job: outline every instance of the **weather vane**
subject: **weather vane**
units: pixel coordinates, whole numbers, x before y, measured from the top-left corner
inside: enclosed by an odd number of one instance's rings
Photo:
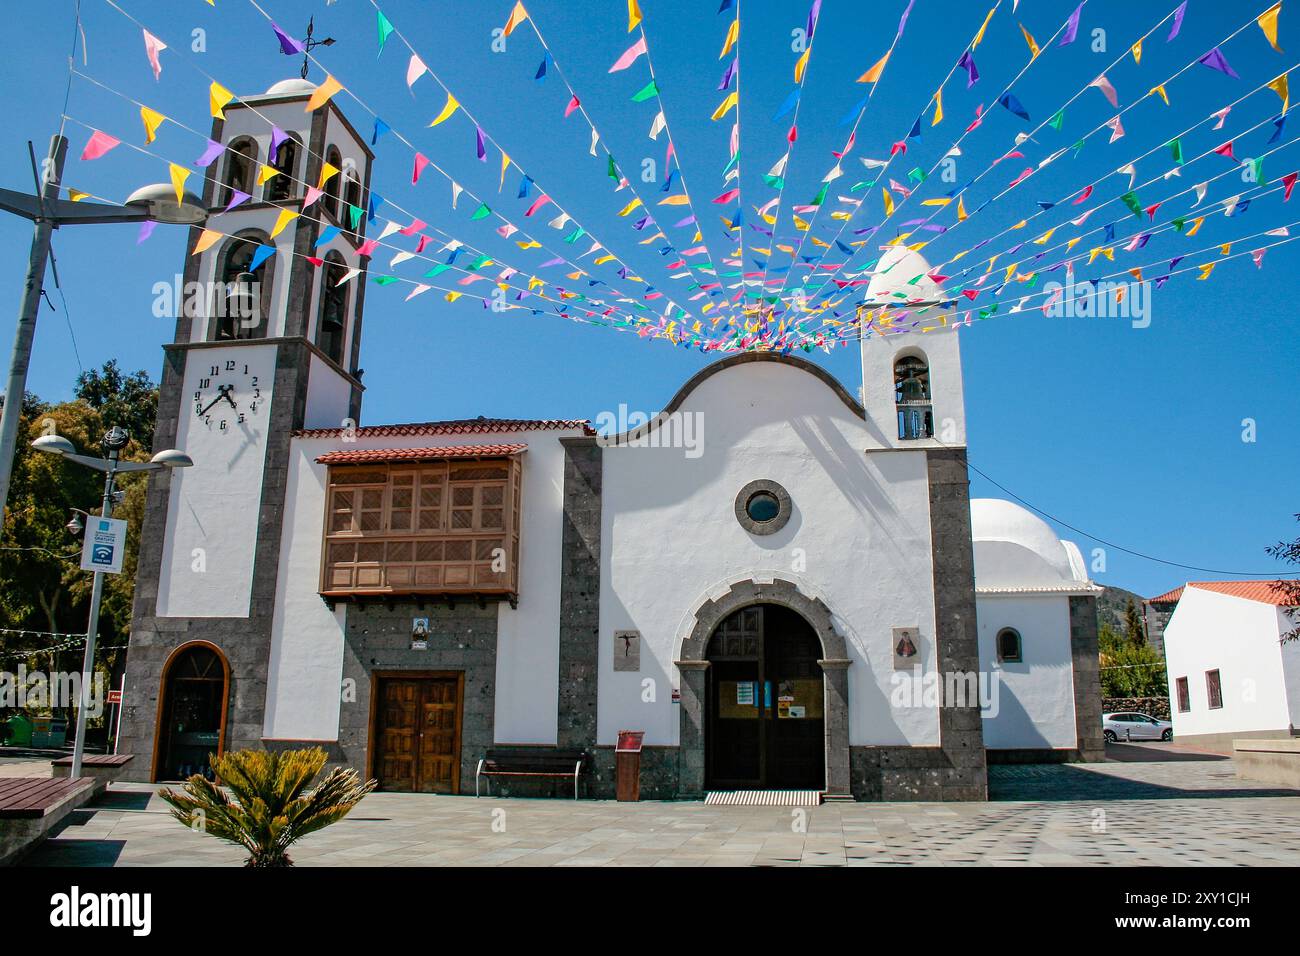
[[[318,46],[331,46],[336,41],[331,36],[321,40],[313,40],[314,16],[309,21],[305,39],[302,42],[304,57],[300,75],[304,80],[308,78],[310,55],[311,51]]]

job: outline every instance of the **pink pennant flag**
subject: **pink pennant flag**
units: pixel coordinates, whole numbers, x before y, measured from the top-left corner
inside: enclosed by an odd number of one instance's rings
[[[357,249],[358,256],[369,257],[373,255],[379,244],[378,239],[366,239]]]
[[[315,187],[308,186],[306,190],[306,195],[303,204],[303,208],[309,207],[319,200],[323,193],[323,191]]]
[[[715,204],[725,204],[730,202],[736,198],[739,194],[740,190],[736,188],[727,191],[721,194],[712,201]]]
[[[80,158],[84,161],[95,160],[100,158],[120,144],[119,140],[101,131],[96,130],[92,134],[86,145]]]
[[[577,96],[573,95],[566,107],[564,115],[566,119],[580,106],[580,102]]]
[[[1094,87],[1100,90],[1113,108],[1117,108],[1117,93],[1113,86],[1103,73],[1088,85]]]
[[[1284,202],[1289,201],[1293,189],[1297,181],[1297,178],[1300,177],[1300,172],[1293,172],[1283,176],[1282,181],[1285,187],[1284,194]]]
[[[165,43],[153,35],[147,30],[142,30],[146,51],[146,55],[155,75],[155,80],[159,81],[162,68],[159,59],[159,53],[168,48]]]
[[[408,66],[406,77],[408,89],[427,71],[427,67],[418,55],[412,54]]]
[[[625,70],[633,64],[638,57],[647,53],[647,47],[644,33],[640,39],[621,55],[618,59],[609,69],[609,73]]]
[[[417,184],[422,171],[430,164],[430,160],[426,158],[423,154],[417,152],[414,162],[412,182],[413,185]]]
[[[427,223],[417,218],[413,219],[412,223],[407,226],[400,229],[399,234],[406,236],[410,236],[415,234],[425,228]]]
[[[418,237],[417,246],[414,253],[418,254],[423,253],[429,244],[433,241],[433,237],[423,234]]]
[[[1072,201],[1072,204],[1078,205],[1084,202],[1091,194],[1094,187],[1091,185],[1087,185],[1077,198]]]
[[[1116,116],[1111,120],[1103,124],[1112,130],[1112,134],[1107,143],[1113,143],[1125,135],[1120,116]]]
[[[855,133],[851,133],[849,138],[846,144],[840,152],[832,151],[832,155],[837,158],[842,158],[850,152],[855,143]]]
[[[529,207],[525,213],[525,217],[530,217],[540,208],[551,201],[548,195],[540,195]]]
[[[1219,120],[1212,129],[1217,130],[1222,128],[1231,109],[1231,105],[1211,115]]]
[[[1266,251],[1265,247],[1260,249],[1252,250],[1250,254],[1254,263],[1257,268],[1262,268],[1262,262]]]
[[[1233,141],[1229,141],[1214,149],[1213,152],[1227,158],[1235,160],[1236,158],[1233,153]]]
[[[1033,168],[1027,168],[1010,183],[1008,188],[1015,186],[1022,182],[1035,172]]]

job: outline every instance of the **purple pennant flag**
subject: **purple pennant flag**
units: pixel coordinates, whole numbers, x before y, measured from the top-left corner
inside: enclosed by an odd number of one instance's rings
[[[694,215],[686,217],[674,224],[674,228],[677,228],[695,224],[697,220]]]
[[[157,225],[157,221],[147,220],[141,223],[136,245],[142,244],[151,236]]]
[[[644,229],[647,224],[651,221],[651,217],[647,215],[638,220],[633,224],[633,228],[639,231]]]
[[[813,37],[819,16],[821,4],[822,0],[814,0],[808,14],[806,33],[807,39],[810,43]]]
[[[1163,287],[1168,281],[1170,277],[1169,275],[1156,277],[1155,282],[1155,288],[1158,290],[1163,288]]]
[[[476,148],[477,158],[481,161],[486,161],[486,152],[485,147],[484,134],[481,128],[476,127]]]
[[[909,0],[908,5],[901,16],[897,32],[900,37],[903,34],[907,21],[913,6],[914,6],[915,0]]]
[[[565,261],[563,257],[557,257],[541,264],[541,268],[549,267],[563,264]]]
[[[198,159],[194,161],[193,165],[197,167],[209,166],[224,151],[224,147],[222,143],[208,139],[208,144],[204,152]]]
[[[1170,42],[1176,38],[1180,31],[1186,10],[1187,4],[1186,0],[1183,1],[1174,13],[1173,25],[1170,33],[1167,38],[1166,42]]]
[[[281,30],[277,25],[273,23],[273,29],[279,41],[282,53],[288,55],[302,54],[306,52],[302,42],[290,37]]]
[[[1199,58],[1198,62],[1205,66],[1225,74],[1233,78],[1239,78],[1239,76],[1231,67],[1218,47],[1214,48]]]
[[[1183,256],[1179,256],[1172,259],[1169,264],[1168,271],[1171,272],[1175,269],[1179,262],[1181,262],[1184,257]]]
[[[958,66],[966,70],[968,77],[967,88],[970,89],[979,78],[979,74],[972,54],[968,49],[962,55],[958,62]]]
[[[277,126],[273,126],[271,134],[271,142],[270,155],[273,159],[278,156],[278,151],[281,144],[290,137]]]
[[[726,90],[730,85],[733,79],[736,75],[738,71],[738,56],[728,66],[718,87],[718,91]]]
[[[232,192],[232,197],[224,211],[228,212],[244,202],[251,200],[251,195],[235,188]]]
[[[1062,47],[1075,41],[1077,35],[1082,8],[1084,8],[1082,2],[1074,11],[1069,18],[1066,23],[1064,32],[1057,45]]]

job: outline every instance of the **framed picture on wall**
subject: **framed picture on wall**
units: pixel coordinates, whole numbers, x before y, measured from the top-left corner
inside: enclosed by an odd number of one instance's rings
[[[921,664],[921,641],[918,627],[894,627],[892,631],[892,643],[894,666],[895,670],[909,670]]]
[[[411,649],[416,650],[428,650],[429,625],[429,619],[426,617],[412,618],[411,633]]]

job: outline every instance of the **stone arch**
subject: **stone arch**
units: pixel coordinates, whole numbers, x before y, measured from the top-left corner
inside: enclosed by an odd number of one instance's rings
[[[709,640],[720,623],[733,612],[757,604],[775,604],[802,615],[820,639],[823,656],[819,661],[825,678],[825,719],[826,723],[825,784],[827,794],[846,795],[850,794],[847,669],[851,663],[846,642],[835,628],[831,611],[820,598],[806,596],[794,583],[777,578],[768,584],[750,580],[733,583],[727,593],[703,603],[695,612],[695,623],[683,640],[676,663],[680,676],[680,789],[684,796],[703,793],[705,772],[705,676],[709,663],[706,656]]]

